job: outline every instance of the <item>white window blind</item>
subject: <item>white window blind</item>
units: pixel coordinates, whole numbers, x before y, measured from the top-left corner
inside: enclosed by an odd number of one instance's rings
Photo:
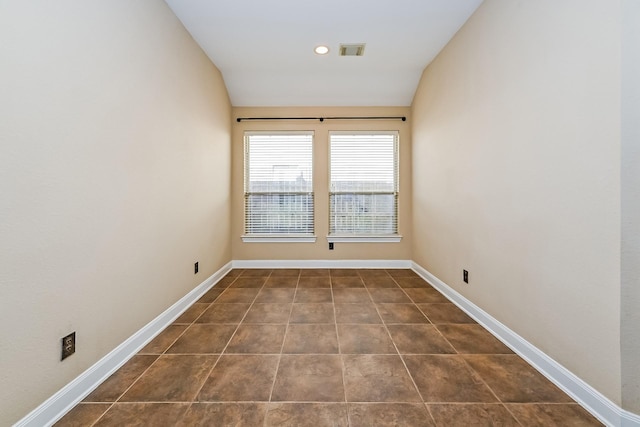
[[[398,209],[398,132],[354,133],[331,132],[330,137],[330,235],[339,236],[382,236],[397,235],[398,231],[397,213]]]
[[[312,168],[312,154],[313,132],[297,133],[245,133],[245,236],[269,235],[308,236],[313,235],[314,230]]]

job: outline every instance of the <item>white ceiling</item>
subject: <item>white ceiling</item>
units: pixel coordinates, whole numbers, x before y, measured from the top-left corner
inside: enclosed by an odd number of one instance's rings
[[[479,6],[482,0],[326,0],[315,2],[304,0],[165,0],[197,42],[222,72],[233,106],[410,106],[423,70]],[[340,43],[366,43],[364,57],[338,57]],[[327,56],[314,55],[313,47],[325,43],[331,50]]]

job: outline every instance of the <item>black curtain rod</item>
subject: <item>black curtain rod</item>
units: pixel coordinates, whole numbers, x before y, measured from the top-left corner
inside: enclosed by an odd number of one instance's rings
[[[236,118],[237,122],[248,121],[259,121],[282,120],[319,120],[321,123],[325,120],[399,120],[406,121],[406,116],[367,116],[365,117],[250,117]]]

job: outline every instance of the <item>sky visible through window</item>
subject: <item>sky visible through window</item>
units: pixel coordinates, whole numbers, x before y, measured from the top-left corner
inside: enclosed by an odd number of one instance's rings
[[[378,182],[382,185],[393,186],[395,173],[394,166],[394,134],[384,135],[351,135],[333,134],[331,138],[331,178],[332,184],[339,188],[341,182]]]
[[[312,178],[313,162],[312,150],[313,134],[259,134],[249,135],[246,142],[245,199],[245,233],[250,234],[287,234],[312,235],[314,230],[314,211]]]
[[[270,191],[281,191],[285,189],[289,191],[311,191],[312,173],[312,135],[252,135],[250,139],[249,156],[249,191],[262,191],[266,189]]]

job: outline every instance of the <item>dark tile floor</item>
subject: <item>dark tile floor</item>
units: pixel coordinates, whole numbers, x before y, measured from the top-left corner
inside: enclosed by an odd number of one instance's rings
[[[571,399],[410,270],[249,269],[234,270],[55,425],[62,426],[399,426],[586,426],[601,424]]]

